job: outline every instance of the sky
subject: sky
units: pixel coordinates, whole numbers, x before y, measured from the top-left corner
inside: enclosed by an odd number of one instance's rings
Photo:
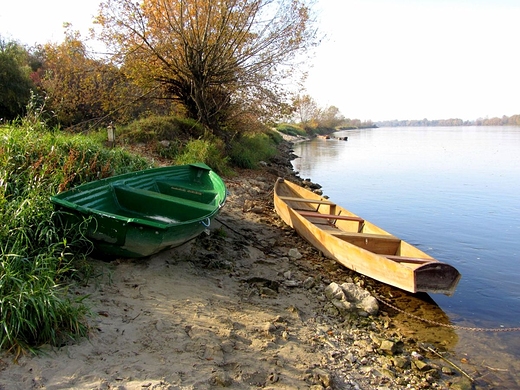
[[[387,120],[460,118],[466,120],[507,115],[520,114],[520,51],[517,46],[520,36],[520,0],[317,0],[315,8],[319,22],[320,36],[325,36],[312,59],[304,93],[309,94],[321,107],[336,106],[345,117],[376,121]],[[63,23],[68,22],[85,37],[98,8],[99,0],[72,1],[68,0],[0,0],[0,37],[13,39],[28,45],[50,42],[62,42],[64,35]]]

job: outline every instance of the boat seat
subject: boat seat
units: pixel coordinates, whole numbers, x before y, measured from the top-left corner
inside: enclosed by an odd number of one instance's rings
[[[192,183],[186,182],[178,182],[156,181],[155,184],[159,192],[168,195],[181,198],[203,203],[209,203],[214,200],[217,195],[215,191],[211,190],[205,190],[198,187]]]
[[[152,199],[164,205],[171,205],[176,204],[181,205],[185,208],[188,207],[202,211],[211,212],[215,210],[215,205],[203,203],[183,198],[165,194],[158,192],[127,186],[114,186],[115,193],[118,200],[120,203],[127,196],[133,205],[140,203],[135,200],[141,200],[145,205],[148,201],[148,205]]]
[[[393,235],[388,235],[365,233],[351,233],[343,231],[339,231],[337,232],[327,232],[334,236],[371,252],[382,255],[395,255],[400,246],[401,240]]]
[[[431,258],[424,258],[410,257],[402,256],[390,255],[385,256],[385,257],[391,260],[393,260],[397,262],[407,263],[420,264],[432,262],[435,262],[435,260]]]
[[[355,216],[341,215],[329,214],[325,214],[313,211],[298,210],[294,210],[296,211],[301,215],[305,217],[321,218],[328,219],[339,220],[356,221],[362,223],[366,222],[362,218]]]
[[[296,197],[280,196],[279,197],[280,199],[285,201],[296,202],[306,203],[319,204],[334,205],[336,204],[326,199],[308,199]]]

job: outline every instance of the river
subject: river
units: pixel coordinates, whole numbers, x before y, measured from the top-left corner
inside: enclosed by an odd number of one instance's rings
[[[294,153],[300,157],[293,161],[293,166],[302,178],[309,178],[323,186],[323,193],[342,206],[409,242],[438,259],[456,267],[463,276],[454,295],[450,297],[434,294],[429,295],[454,325],[479,328],[501,328],[520,327],[520,127],[469,127],[411,127],[350,130],[337,133],[337,137],[348,137],[348,141],[318,139],[294,145]],[[468,368],[481,372],[486,368],[500,386],[520,388],[520,343],[519,332],[474,332],[466,330],[456,330],[456,343],[450,344],[451,351],[465,362],[472,361],[475,365]]]

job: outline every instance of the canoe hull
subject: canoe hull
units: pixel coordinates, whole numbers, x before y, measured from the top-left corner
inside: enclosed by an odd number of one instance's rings
[[[190,164],[190,165],[156,168],[113,177],[85,184],[51,197],[63,224],[69,224],[82,222],[87,224],[87,235],[93,242],[97,251],[105,255],[125,257],[146,257],[168,248],[178,246],[194,238],[206,230],[225,202],[227,193],[223,180],[204,164]]]
[[[448,264],[440,262],[411,245],[343,208],[330,202],[322,204],[298,201],[297,197],[325,202],[323,198],[293,183],[279,179],[275,185],[274,196],[275,210],[285,223],[291,226],[306,240],[326,256],[337,261],[348,268],[382,282],[413,293],[422,292],[453,294],[460,277],[459,271]],[[336,215],[337,220],[325,216]],[[321,214],[310,217],[313,212]],[[312,207],[317,211],[309,211]]]

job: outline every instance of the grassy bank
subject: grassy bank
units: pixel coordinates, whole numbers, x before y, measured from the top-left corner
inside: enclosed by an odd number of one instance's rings
[[[172,164],[179,164],[203,161],[221,173],[230,173],[233,165],[252,169],[262,160],[272,157],[276,152],[275,144],[281,139],[273,133],[250,134],[233,143],[228,154],[219,140],[205,137],[203,133],[196,140],[178,129],[192,124],[165,123],[172,120],[163,118],[135,123],[119,130],[118,147],[108,149],[105,145],[105,130],[85,135],[69,134],[49,128],[37,120],[27,118],[19,123],[0,126],[0,322],[0,349],[11,350],[17,354],[44,344],[59,345],[68,340],[88,335],[87,316],[88,310],[81,297],[74,297],[68,292],[71,284],[80,282],[91,277],[87,259],[92,245],[83,235],[81,225],[65,232],[55,222],[55,212],[48,197],[82,183],[153,166],[155,157]],[[144,149],[145,153],[131,152]]]
[[[149,162],[119,149],[108,150],[103,147],[96,137],[68,136],[28,122],[18,125],[0,127],[0,320],[2,324],[0,331],[0,348],[18,352],[43,344],[59,345],[68,339],[86,335],[88,330],[84,320],[87,310],[80,299],[72,298],[67,291],[67,287],[73,280],[82,279],[87,268],[80,266],[88,251],[88,243],[77,228],[68,232],[61,231],[54,223],[54,211],[49,201],[50,195],[80,183],[130,170],[140,169],[150,166]]]

